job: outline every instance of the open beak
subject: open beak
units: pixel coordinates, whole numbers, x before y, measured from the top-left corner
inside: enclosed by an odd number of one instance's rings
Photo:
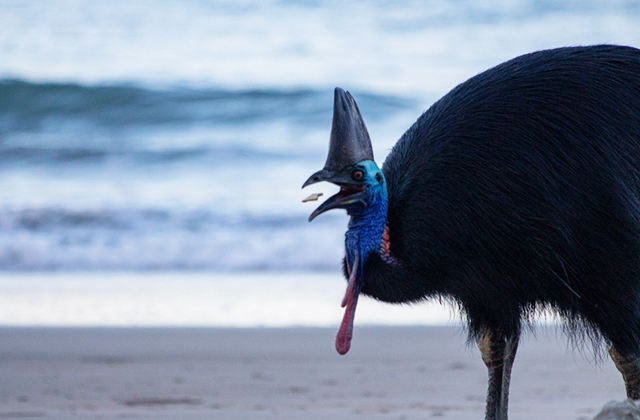
[[[364,184],[356,182],[351,178],[351,166],[366,160],[374,160],[371,143],[368,132],[356,103],[351,95],[340,88],[336,88],[334,94],[334,106],[329,151],[324,168],[310,176],[304,184],[302,188],[315,183],[325,181],[333,183],[341,187],[340,192],[329,198],[316,209],[309,217],[309,222],[320,214],[329,210],[337,208],[342,208],[363,199],[365,188]]]
[[[333,183],[340,186],[340,191],[323,202],[319,207],[315,209],[309,217],[309,222],[322,213],[332,209],[340,208],[344,208],[356,202],[362,201],[365,194],[366,185],[354,183],[350,178],[350,171],[345,174],[339,173],[334,175],[323,169],[317,172],[306,181],[303,187],[317,182],[326,181]]]

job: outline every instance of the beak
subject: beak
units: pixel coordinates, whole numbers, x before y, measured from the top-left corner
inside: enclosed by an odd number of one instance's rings
[[[374,160],[370,138],[356,102],[350,94],[340,88],[336,88],[334,94],[334,106],[329,151],[325,165],[323,169],[315,173],[304,183],[302,188],[315,183],[325,181],[333,183],[341,187],[340,192],[328,199],[310,215],[309,221],[313,220],[316,216],[328,210],[336,208],[343,208],[348,205],[361,200],[364,195],[365,185],[355,181],[351,178],[352,166],[366,160]]]
[[[313,212],[309,217],[309,222],[322,213],[332,209],[340,208],[344,208],[357,202],[363,202],[363,198],[365,194],[366,185],[361,183],[354,182],[351,178],[351,171],[348,167],[347,170],[336,173],[324,169],[315,173],[304,183],[303,188],[314,183],[325,181],[333,183],[341,187],[340,191],[326,200],[317,208]]]

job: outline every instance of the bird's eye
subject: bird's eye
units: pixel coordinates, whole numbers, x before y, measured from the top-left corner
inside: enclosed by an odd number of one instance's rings
[[[360,170],[357,170],[353,172],[352,177],[355,181],[361,181],[364,177],[364,172]]]

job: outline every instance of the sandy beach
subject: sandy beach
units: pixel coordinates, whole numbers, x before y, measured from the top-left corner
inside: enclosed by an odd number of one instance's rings
[[[333,349],[335,329],[317,328],[40,328],[0,327],[0,418],[105,419],[127,418],[200,419],[419,419],[435,417],[454,419],[483,419],[486,372],[476,348],[466,345],[464,332],[458,327],[356,327],[352,350],[342,358]],[[513,372],[510,419],[591,419],[607,401],[624,399],[624,384],[610,360],[594,363],[593,355],[574,349],[557,330],[548,327],[524,336]]]

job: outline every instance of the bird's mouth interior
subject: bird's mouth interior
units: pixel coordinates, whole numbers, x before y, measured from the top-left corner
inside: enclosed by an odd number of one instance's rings
[[[317,208],[314,211],[309,217],[309,221],[312,221],[316,216],[329,210],[337,208],[345,208],[345,206],[357,201],[363,196],[366,189],[366,185],[355,185],[333,182],[340,187],[340,191],[336,194],[330,197]]]
[[[340,191],[334,196],[337,199],[342,200],[348,197],[365,191],[366,187],[365,185],[355,185],[339,184],[335,184],[340,187]]]

